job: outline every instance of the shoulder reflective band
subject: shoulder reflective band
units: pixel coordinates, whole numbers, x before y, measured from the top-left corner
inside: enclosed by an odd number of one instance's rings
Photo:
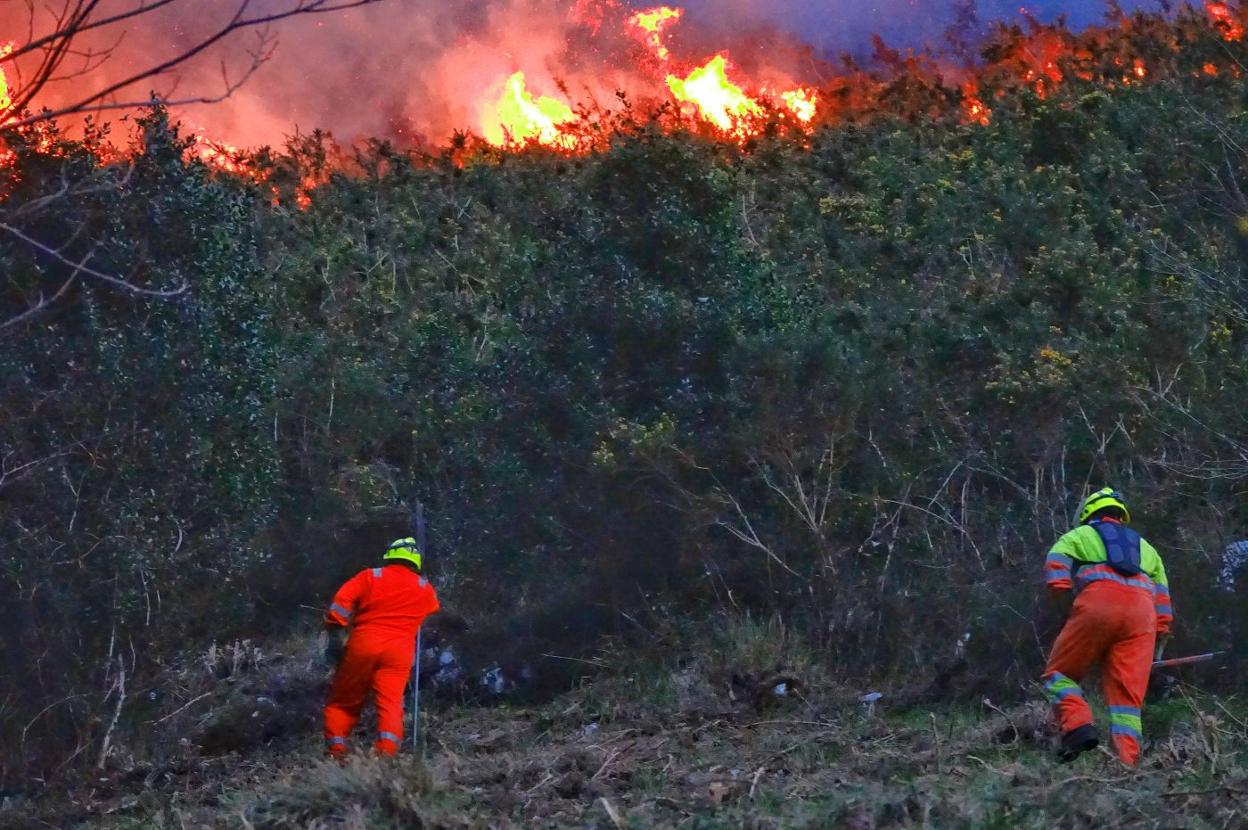
[[[382,568],[378,567],[372,568],[372,574],[374,578],[378,578],[382,576]]]

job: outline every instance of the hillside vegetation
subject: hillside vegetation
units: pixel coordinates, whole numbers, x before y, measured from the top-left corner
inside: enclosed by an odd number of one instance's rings
[[[603,151],[571,157],[535,148],[502,153],[467,143],[427,156],[372,144],[345,160],[317,134],[255,159],[267,181],[223,175],[187,159],[176,130],[158,110],[142,120],[132,163],[102,163],[88,140],[22,148],[4,188],[4,223],[52,250],[0,233],[0,340],[0,583],[9,623],[0,630],[0,783],[17,791],[112,760],[153,719],[150,700],[177,693],[159,680],[177,661],[217,643],[314,631],[327,593],[406,529],[410,505],[420,499],[431,515],[431,575],[465,630],[437,635],[460,654],[467,677],[498,663],[534,698],[567,690],[603,646],[670,653],[694,619],[777,618],[817,656],[822,672],[854,688],[904,683],[916,701],[1018,699],[1029,693],[1054,626],[1039,597],[1042,556],[1089,486],[1112,484],[1127,493],[1139,528],[1166,556],[1179,622],[1175,653],[1237,643],[1244,634],[1245,599],[1218,584],[1221,550],[1245,532],[1248,388],[1248,128],[1243,45],[1188,22],[1183,51],[1157,53],[1151,82],[1110,87],[1073,80],[1044,97],[1024,88],[996,102],[987,126],[905,105],[909,87],[898,81],[896,110],[796,139],[778,134],[737,146],[644,124],[620,132]],[[73,273],[80,265],[176,296],[162,298]],[[11,318],[66,283],[66,291],[41,314]],[[315,181],[306,210],[293,197]]]

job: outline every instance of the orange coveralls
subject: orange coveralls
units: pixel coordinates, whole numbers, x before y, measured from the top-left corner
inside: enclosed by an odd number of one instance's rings
[[[435,591],[426,579],[405,565],[390,564],[363,570],[336,591],[324,622],[330,627],[351,627],[345,651],[336,671],[324,711],[324,733],[330,755],[339,756],[347,752],[347,739],[359,716],[370,688],[374,694],[378,713],[378,734],[374,749],[383,754],[396,755],[402,739],[403,694],[414,662],[416,634],[425,618],[440,608]]]
[[[1092,714],[1079,685],[1094,664],[1103,663],[1102,686],[1111,717],[1111,739],[1120,761],[1134,766],[1140,751],[1141,728],[1140,715],[1153,661],[1156,635],[1168,633],[1173,617],[1167,578],[1159,554],[1145,541],[1140,539],[1142,573],[1128,578],[1108,565],[1104,544],[1095,528],[1085,524],[1067,533],[1054,545],[1046,560],[1046,579],[1049,589],[1063,594],[1078,585],[1078,593],[1070,615],[1051,652],[1043,679],[1063,735],[1093,722]]]

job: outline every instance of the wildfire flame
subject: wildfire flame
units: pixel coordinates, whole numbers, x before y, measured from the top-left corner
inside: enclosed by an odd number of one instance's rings
[[[1245,30],[1243,24],[1235,18],[1227,4],[1220,2],[1207,2],[1206,6],[1207,12],[1216,25],[1221,29],[1226,40],[1231,41],[1238,41],[1243,38]]]
[[[694,105],[701,115],[726,133],[741,132],[741,120],[762,115],[761,107],[727,78],[727,62],[725,56],[718,54],[703,66],[696,69],[683,79],[671,74],[665,80],[676,100]]]
[[[0,68],[0,116],[12,107],[12,100],[9,93],[7,80],[3,68]],[[0,140],[0,169],[11,168],[16,164],[16,153]],[[9,42],[0,42],[0,59],[12,53],[15,44]],[[0,125],[7,119],[0,118]]]
[[[524,71],[516,71],[505,81],[503,93],[488,111],[482,125],[485,139],[500,147],[510,142],[523,143],[532,141],[551,146],[571,148],[572,139],[560,130],[560,125],[576,120],[576,115],[570,106],[555,98],[544,96],[534,98],[527,88]]]
[[[962,104],[964,116],[967,122],[987,126],[991,123],[991,111],[980,98],[977,82],[973,80],[965,83],[962,88],[963,96]]]
[[[12,101],[8,91],[8,86],[6,77],[2,68],[0,68],[0,113],[7,111],[12,105]],[[14,48],[14,44],[10,42],[8,43],[0,43],[0,58],[3,58],[11,54]]]
[[[664,30],[670,25],[680,19],[683,13],[683,9],[661,6],[656,8],[638,13],[629,18],[629,23],[641,30],[647,42],[660,60],[667,61],[670,57],[670,52],[664,42]]]
[[[817,107],[817,95],[813,89],[796,89],[781,93],[780,98],[798,120],[804,123],[808,123],[812,121],[816,113]]]
[[[1011,92],[1024,88],[1044,99],[1066,84],[1100,83],[1112,88],[1164,80],[1182,63],[1149,57],[1162,41],[1133,37],[1134,18],[1080,32],[1032,21],[1029,29],[1003,27],[975,66],[951,65],[945,57],[924,54],[905,56],[880,44],[875,66],[852,66],[841,73],[782,42],[772,51],[734,42],[683,55],[687,41],[673,37],[677,26],[689,25],[684,9],[667,5],[638,9],[618,0],[571,0],[565,27],[532,48],[523,48],[510,26],[495,39],[470,42],[472,48],[486,47],[481,54],[464,49],[465,62],[448,62],[456,80],[454,106],[445,123],[455,128],[475,119],[476,132],[488,143],[500,147],[540,145],[568,153],[586,151],[596,140],[581,119],[589,117],[567,88],[585,89],[592,103],[619,91],[633,113],[671,111],[650,105],[677,102],[683,124],[693,124],[725,140],[743,142],[763,131],[765,119],[778,115],[788,135],[881,112],[949,116],[984,127],[1007,114]],[[1142,19],[1176,26],[1169,41],[1176,52],[1185,43],[1212,35],[1228,41],[1243,41],[1248,18],[1241,2],[1207,0],[1184,12]],[[279,177],[258,169],[251,155],[200,130],[193,131],[187,154],[216,170],[276,189]],[[19,127],[21,152],[60,153],[54,130]],[[1242,62],[1235,60],[1204,63],[1202,56],[1182,70],[1192,75],[1242,77]],[[306,207],[317,181],[283,185],[282,198]],[[11,117],[12,97],[26,98],[10,86],[0,67],[0,126]],[[917,78],[917,88],[941,93],[918,104],[894,79]],[[9,147],[0,138],[0,168],[13,168],[18,137],[10,133]],[[0,61],[14,52],[15,44],[0,41]],[[627,124],[628,112],[610,111]],[[462,71],[470,55],[472,72]]]

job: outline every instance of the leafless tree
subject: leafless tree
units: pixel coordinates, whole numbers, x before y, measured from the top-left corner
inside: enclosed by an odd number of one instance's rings
[[[117,75],[99,72],[134,26],[160,20],[158,16],[193,7],[197,15],[204,16],[205,0],[126,0],[123,6],[104,0],[61,0],[46,7],[31,0],[21,0],[26,6],[26,28],[21,40],[8,49],[0,40],[0,69],[8,80],[7,102],[0,96],[0,134],[54,118],[136,108],[150,103],[149,89],[159,81],[177,87],[177,72],[219,45],[249,31],[255,35],[244,64],[231,73],[223,61],[220,84],[215,90],[179,98],[171,95],[161,102],[169,106],[214,103],[229,97],[269,59],[276,43],[274,25],[296,17],[319,15],[374,4],[382,0],[231,0],[232,12],[172,52],[134,65]],[[39,106],[50,88],[67,85],[73,88],[53,105]]]
[[[0,151],[6,134],[13,135],[54,119],[94,116],[104,112],[133,110],[153,104],[153,87],[165,90],[154,100],[169,107],[217,103],[229,97],[253,76],[274,53],[277,25],[290,19],[337,12],[382,2],[378,0],[59,0],[43,6],[32,0],[0,0]],[[115,170],[61,181],[63,186],[33,200],[0,205],[0,234],[38,251],[45,260],[63,266],[64,273],[54,284],[26,296],[23,309],[0,317],[0,337],[15,330],[63,298],[75,282],[89,280],[135,296],[166,298],[185,292],[187,285],[158,289],[145,287],[124,275],[107,273],[89,265],[94,252],[69,254],[83,249],[72,233],[61,243],[33,237],[26,229],[32,219],[55,204],[112,186],[126,178]],[[219,80],[191,94],[177,96],[180,71],[207,60],[215,50],[248,33],[255,39],[236,53],[243,59],[230,65],[221,60]],[[150,49],[128,50],[125,61],[106,67],[128,34],[140,31],[153,42]],[[197,28],[189,35],[178,21],[195,19]],[[155,37],[165,27],[171,30],[168,37]],[[17,32],[21,34],[17,42],[5,42]],[[173,49],[164,45],[171,39],[179,42]],[[136,50],[146,58],[136,62]]]

